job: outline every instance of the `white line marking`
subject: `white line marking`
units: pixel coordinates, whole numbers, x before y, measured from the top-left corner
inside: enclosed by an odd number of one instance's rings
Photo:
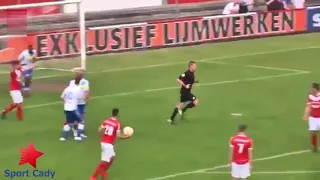
[[[213,82],[209,83],[197,84],[197,86],[209,86],[227,84],[241,82],[248,82],[260,80],[272,79],[284,77],[289,76],[304,74],[308,74],[304,72],[295,72],[293,73],[282,74],[276,75],[264,76],[260,77],[250,78],[233,80],[227,81],[223,81]],[[94,96],[90,98],[91,100],[94,99],[106,98],[110,97],[125,96],[129,95],[146,93],[151,92],[163,91],[175,89],[179,89],[181,87],[175,86],[171,87],[166,87],[162,88],[150,89],[139,91],[126,92],[113,94],[104,95],[98,96]],[[54,105],[59,104],[61,104],[61,101],[56,101],[54,102],[41,104],[35,105],[26,106],[25,109],[36,108],[41,107]]]
[[[205,60],[207,61],[202,61],[202,62],[214,64],[228,65],[231,66],[238,66],[251,68],[255,68],[271,70],[285,71],[298,72],[309,73],[309,71],[294,69],[283,68],[275,67],[264,66],[250,65],[244,64],[246,65],[237,64],[233,64],[225,62],[221,62],[213,61]]]
[[[320,170],[300,170],[298,171],[256,171],[258,172],[253,171],[252,174],[257,175],[257,174],[268,175],[273,175],[286,174],[284,175],[293,174],[311,174],[320,173]],[[198,173],[205,174],[228,174],[229,176],[230,172],[224,172],[214,171],[212,172],[200,172]]]
[[[72,70],[57,68],[36,68],[39,70],[52,70],[57,71],[68,72],[72,72]]]
[[[273,54],[285,52],[298,51],[303,50],[316,49],[320,48],[320,46],[312,46],[308,47],[303,47],[299,48],[285,49],[273,51],[265,51],[253,53],[249,53],[240,55],[226,56],[220,56],[222,57],[204,59],[194,60],[197,62],[201,62],[219,60],[230,59],[237,58],[253,56],[269,54]],[[187,63],[187,61],[180,61],[182,62],[164,63],[151,65],[141,66],[132,67],[124,68],[108,69],[100,71],[92,72],[88,72],[86,73],[93,74],[105,73],[114,72],[118,72],[132,70],[137,70],[153,68],[171,66],[178,65]],[[58,77],[63,76],[68,76],[68,74],[60,74],[58,75],[52,75],[36,77],[33,79],[41,79]]]
[[[193,171],[178,173],[170,175],[145,179],[148,180],[161,180],[165,179],[174,178],[180,176],[188,175],[198,173],[202,173],[208,171],[222,169],[228,167],[228,166],[226,163],[225,165],[221,165],[210,168],[202,169],[197,170]],[[295,151],[287,153],[280,154],[272,156],[270,156],[262,158],[254,159],[253,161],[257,162],[258,161],[263,161],[275,159],[289,156],[302,154],[310,152],[310,150],[301,150],[299,151]]]

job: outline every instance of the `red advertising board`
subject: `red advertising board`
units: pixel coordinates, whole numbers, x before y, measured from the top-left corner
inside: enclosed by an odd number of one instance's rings
[[[61,12],[61,7],[59,6],[45,6],[41,7],[29,8],[26,9],[28,16],[34,16],[52,14],[56,14]],[[60,0],[0,0],[0,6],[5,6],[21,4],[42,3],[45,2],[55,2]],[[3,17],[2,15],[6,13],[10,13],[11,10],[8,10],[0,12],[2,17]]]
[[[284,12],[262,13],[249,15],[209,17],[187,20],[182,20],[145,24],[132,27],[119,27],[91,30],[87,31],[87,42],[86,49],[88,54],[93,54],[115,52],[147,48],[173,46],[198,43],[203,42],[214,42],[222,40],[229,40],[241,38],[282,34],[301,32],[306,31],[306,10],[293,10]],[[31,35],[27,37],[22,37],[10,38],[8,42],[8,47],[16,49],[17,52],[20,52],[26,48],[27,44],[33,44],[36,49],[38,58],[52,58],[72,56],[80,53],[80,44],[79,31],[66,31],[57,33],[46,33]]]
[[[221,1],[223,0],[167,0],[167,4],[180,4],[193,3],[211,2],[209,1],[213,2]]]

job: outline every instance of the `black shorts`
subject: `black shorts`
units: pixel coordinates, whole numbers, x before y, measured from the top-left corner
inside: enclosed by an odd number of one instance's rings
[[[180,97],[180,102],[182,103],[187,102],[191,101],[189,102],[194,102],[192,101],[196,100],[196,96],[195,96],[191,93],[183,93],[185,94],[181,94]]]

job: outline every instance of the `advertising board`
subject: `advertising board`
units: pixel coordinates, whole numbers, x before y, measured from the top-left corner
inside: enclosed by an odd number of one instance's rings
[[[310,31],[319,31],[320,29],[320,6],[316,7],[312,7],[308,8],[307,16],[308,18],[307,17],[308,29]]]
[[[228,40],[250,37],[303,32],[307,30],[306,19],[306,10],[296,10],[294,11],[289,11],[266,13],[253,13],[245,15],[216,16],[208,17],[204,17],[186,20],[177,20],[161,22],[132,24],[109,27],[105,27],[93,28],[87,31],[87,44],[86,49],[88,54],[106,53],[147,48],[154,48],[170,46],[174,46],[213,41]],[[78,31],[66,31],[62,33],[44,33],[31,35],[27,37],[20,37],[10,38],[8,42],[8,48],[14,48],[19,52],[23,50],[29,43],[35,46],[38,58],[52,58],[72,56],[80,53],[80,40]]]

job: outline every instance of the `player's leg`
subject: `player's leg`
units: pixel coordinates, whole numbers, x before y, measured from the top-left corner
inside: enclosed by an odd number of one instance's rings
[[[33,69],[28,69],[30,70],[26,70],[24,73],[24,81],[23,90],[25,95],[28,96],[30,95],[30,90],[32,82]]]
[[[312,117],[310,117],[308,121],[310,134],[311,136],[311,140],[312,148],[314,152],[317,152],[318,148],[318,138],[317,131],[319,130],[318,127],[318,120]]]
[[[78,141],[84,140],[82,138],[82,135],[84,131],[84,127],[85,127],[81,117],[80,116],[80,115],[77,110],[73,112],[73,118],[77,124],[77,136],[73,138]]]
[[[104,179],[106,180],[107,178],[107,172],[106,172],[111,166],[113,162],[115,154],[114,150],[112,145],[104,143],[101,143],[102,152],[101,155],[101,161],[97,166],[93,174],[90,179],[91,180],[95,180],[100,176]]]
[[[189,109],[191,109],[199,105],[199,100],[192,94],[190,94],[188,98],[189,102],[182,110],[182,117],[183,119],[183,114]]]
[[[175,118],[181,109],[184,107],[185,103],[186,102],[187,102],[186,96],[185,95],[181,95],[180,98],[180,103],[178,104],[177,105],[174,109],[170,117],[167,121],[171,124],[173,124],[175,119]]]
[[[65,112],[66,121],[63,126],[62,135],[60,139],[60,141],[65,141],[68,137],[70,133],[71,129],[74,124],[73,116],[72,115],[72,111],[65,111],[64,114]]]
[[[83,126],[83,130],[81,134],[82,139],[83,138],[87,138],[87,136],[85,134],[85,116],[86,108],[86,104],[81,104],[79,105],[78,106],[78,113],[81,118],[82,121],[81,122],[82,125],[80,126]]]
[[[1,119],[5,119],[7,114],[8,113],[12,111],[12,110],[16,108],[17,109],[16,114],[17,112],[17,118],[20,122],[23,118],[23,111],[22,107],[23,97],[21,93],[21,91],[17,90],[13,90],[15,91],[10,91],[10,94],[12,98],[13,102],[13,103],[8,106],[2,113],[1,115]]]
[[[311,135],[311,140],[312,148],[313,152],[317,152],[318,150],[318,136],[317,138],[318,134],[317,136],[317,131],[310,131]]]

